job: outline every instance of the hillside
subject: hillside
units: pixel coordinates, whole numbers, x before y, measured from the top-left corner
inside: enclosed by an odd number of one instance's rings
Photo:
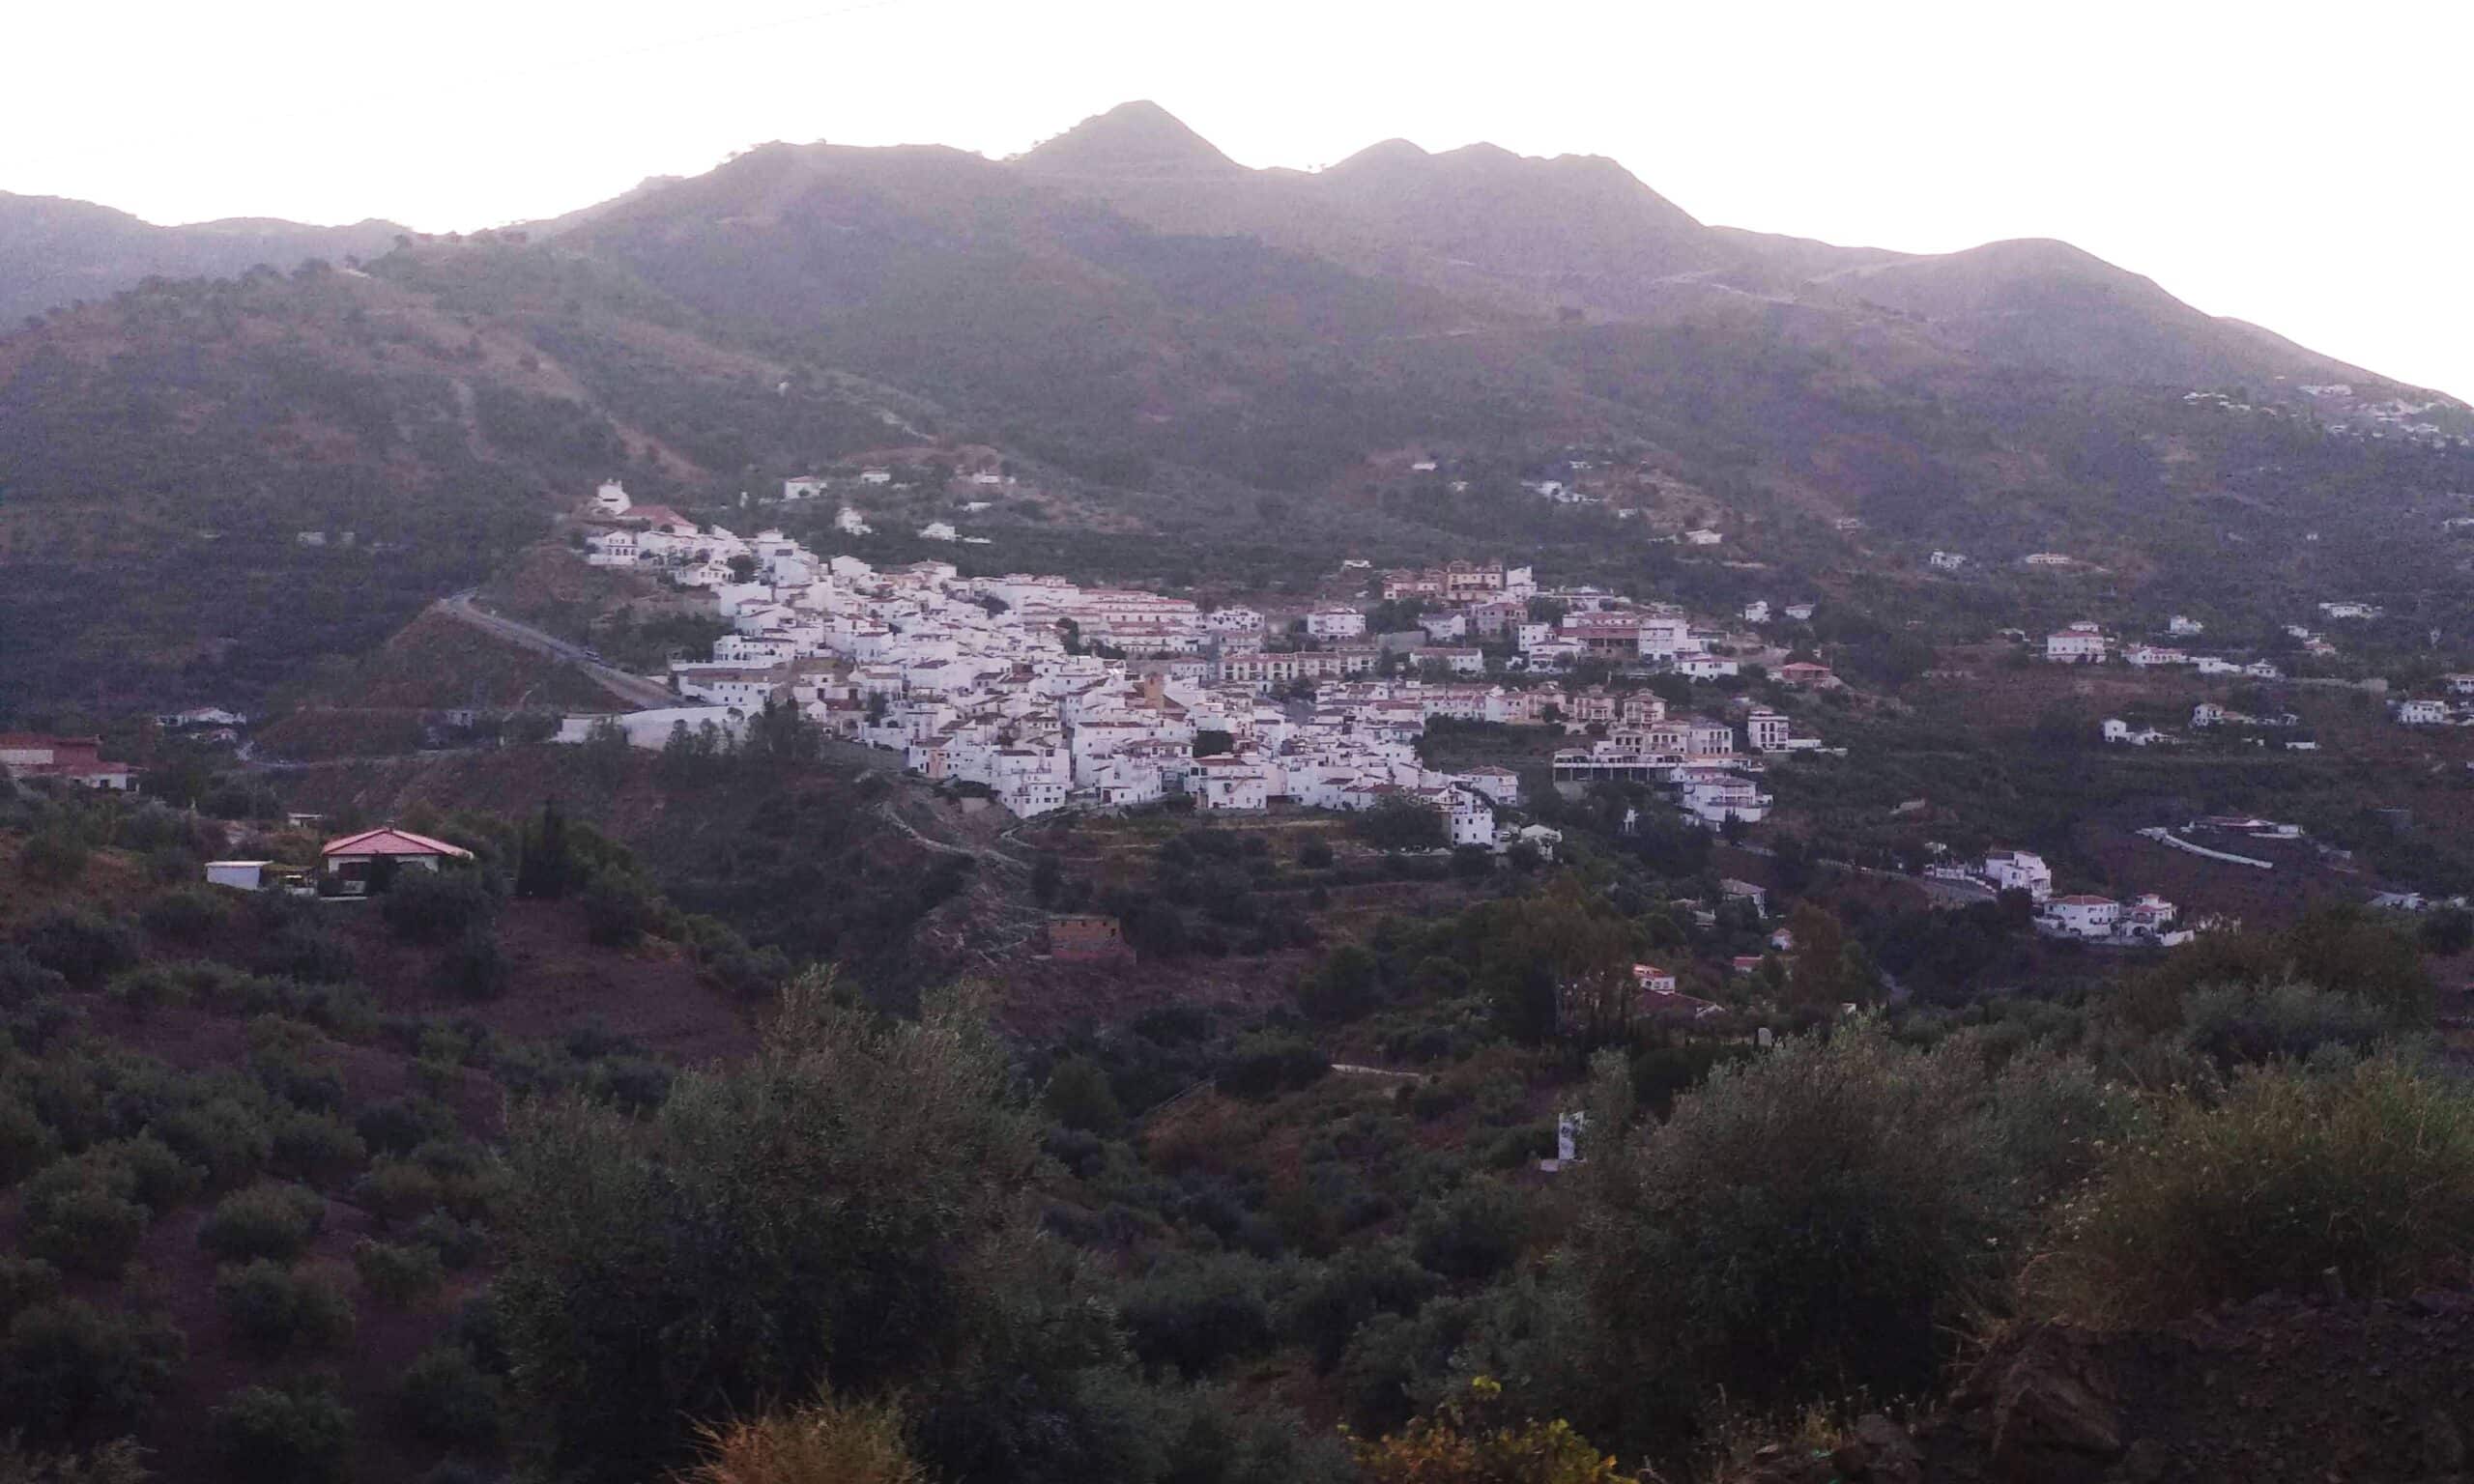
[[[232,276],[260,266],[286,272],[311,257],[341,265],[347,258],[377,257],[390,249],[403,227],[374,219],[347,226],[322,227],[271,219],[240,218],[176,226],[156,226],[125,213],[80,201],[0,193],[0,322],[9,324],[81,300],[101,300],[147,277]]]
[[[767,144],[694,179],[657,182],[532,230],[412,242],[357,269],[326,263],[232,278],[152,279],[0,337],[0,620],[23,640],[0,655],[0,708],[67,722],[178,701],[259,706],[324,654],[364,652],[442,593],[481,581],[599,479],[622,473],[638,497],[717,510],[834,463],[966,448],[999,451],[1045,487],[986,559],[1112,580],[1193,582],[1205,562],[1293,570],[1352,547],[1397,561],[1507,543],[1550,569],[1601,582],[1668,568],[1656,528],[1586,510],[1541,514],[1517,492],[1516,476],[1569,454],[1621,460],[1732,520],[1754,559],[1816,584],[1834,568],[1875,571],[1921,551],[1849,551],[1827,523],[1856,515],[1903,544],[2073,550],[2144,578],[2223,561],[2232,500],[2379,543],[2345,565],[2439,591],[2448,563],[2386,526],[2393,512],[2473,483],[2446,439],[2474,429],[2466,412],[2183,305],[2150,283],[2058,243],[2006,243],[1928,259],[1709,228],[1603,157],[1525,158],[1482,145],[1433,156],[1395,139],[1317,174],[1241,167],[1154,105],[1126,104],[1007,162],[941,148]],[[1458,459],[1473,489],[1451,499],[1399,477],[1418,452]],[[2438,429],[2372,442],[2389,425]]]

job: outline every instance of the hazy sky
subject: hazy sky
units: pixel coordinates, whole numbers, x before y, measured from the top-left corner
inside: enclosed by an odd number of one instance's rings
[[[1483,138],[1527,154],[1606,154],[1705,221],[1923,252],[2027,235],[2066,238],[2212,312],[2237,315],[2381,372],[2474,398],[2474,0],[2406,0],[2369,10],[2329,5],[1875,0],[1488,4],[1137,0],[435,0],[390,7],[285,0],[18,3],[5,24],[16,67],[0,100],[0,189],[94,199],[163,223],[243,214],[331,222],[382,215],[431,231],[556,214],[661,173],[696,173],[760,141],[931,142],[1008,155],[1128,98],[1154,98],[1245,164],[1314,167],[1392,134],[1439,150]]]

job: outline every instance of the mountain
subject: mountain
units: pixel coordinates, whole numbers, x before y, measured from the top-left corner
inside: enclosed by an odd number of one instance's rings
[[[125,213],[80,201],[0,193],[0,322],[10,323],[85,299],[100,299],[150,276],[230,276],[261,264],[284,272],[309,258],[375,257],[388,250],[405,228],[376,218],[348,226],[322,227],[271,219],[238,218],[169,227],[153,225]]]
[[[2315,403],[2297,388],[2340,380],[2449,432],[2474,433],[2463,408],[2199,312],[2156,286],[2060,243],[2000,243],[1924,258],[1705,225],[1606,158],[1378,143],[1330,170],[1250,170],[1153,105],[1127,104],[1072,128],[1014,160],[931,146],[773,145],[519,230],[408,241],[355,267],[216,278],[160,271],[132,243],[219,242],[243,266],[269,257],[281,224],[156,229],[100,208],[13,199],[0,295],[44,298],[66,252],[96,288],[85,306],[0,337],[0,707],[90,712],[160,699],[239,704],[291,685],[324,653],[365,651],[427,602],[484,576],[600,478],[621,473],[640,498],[735,508],[740,494],[840,460],[911,463],[962,447],[1000,449],[1044,493],[986,516],[999,536],[963,558],[1090,577],[1192,584],[1199,575],[1300,580],[1349,549],[1388,560],[1510,547],[1597,582],[1700,582],[1723,601],[1727,583],[1655,543],[1683,518],[1731,522],[1743,556],[1808,588],[1836,563],[1887,561],[1893,543],[2078,549],[2135,573],[2193,571],[2230,549],[2214,523],[2229,499],[2353,531],[2342,510],[2406,511],[2417,490],[2474,487],[2426,442],[2380,445],[2321,438],[2350,404]],[[1638,522],[1601,510],[1539,510],[1518,478],[1585,449],[1635,471]],[[2427,541],[2358,569],[2383,581],[2450,582]],[[1452,458],[1465,492],[1406,479],[1414,454]],[[1880,534],[1883,557],[1853,556],[1830,523],[1859,517]],[[2185,402],[2195,387],[2258,412],[2235,415]]]

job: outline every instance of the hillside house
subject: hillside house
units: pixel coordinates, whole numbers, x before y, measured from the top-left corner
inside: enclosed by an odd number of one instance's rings
[[[2170,742],[2169,736],[2153,728],[2133,728],[2123,719],[2108,718],[2101,725],[2101,738],[2107,744],[2144,747]]]
[[[2182,614],[2173,614],[2169,618],[2168,635],[2178,638],[2196,637],[2204,631],[2205,625],[2201,621]]]
[[[1936,550],[1929,555],[1928,563],[1932,569],[1943,571],[1957,571],[1967,564],[1968,558],[1965,555],[1954,551]]]
[[[1784,714],[1766,708],[1758,708],[1746,715],[1745,733],[1749,750],[1755,752],[1782,751],[1787,748],[1791,732],[1789,720]]]
[[[2451,719],[2448,704],[2442,700],[2427,699],[2409,699],[2396,703],[2395,719],[2399,724],[2411,726],[2447,725]]]
[[[2091,895],[2073,895],[2051,899],[2046,903],[2043,916],[2054,930],[2075,937],[2096,938],[2112,936],[2121,916],[2120,904],[2113,899]]]
[[[1672,972],[1653,964],[1636,962],[1631,967],[1630,972],[1637,989],[1646,993],[1674,993],[1677,987],[1677,979]]]
[[[2069,664],[2101,663],[2107,656],[2110,642],[2094,622],[2082,620],[2048,635],[2045,643],[2045,657],[2049,662]]]
[[[1798,661],[1782,664],[1774,673],[1781,683],[1796,688],[1816,687],[1834,683],[1836,678],[1830,667],[1812,662]]]
[[[822,476],[811,474],[785,478],[782,489],[782,499],[787,502],[799,501],[819,498],[825,493],[827,482]]]
[[[1229,607],[1215,611],[1204,617],[1204,626],[1208,632],[1223,636],[1236,635],[1261,635],[1265,628],[1265,616],[1259,612],[1246,607]]]
[[[69,738],[33,733],[0,733],[0,770],[13,780],[55,779],[81,787],[125,791],[135,788],[134,771],[129,764],[105,761],[100,757],[101,739],[96,737]]]
[[[2043,902],[2052,895],[2053,877],[2049,865],[2033,853],[2017,850],[1997,850],[1986,853],[1979,874],[1998,891],[2025,890],[2033,901]]]
[[[329,841],[322,848],[322,868],[329,880],[336,885],[340,896],[364,896],[374,875],[384,869],[438,870],[445,861],[473,861],[473,853],[444,841],[386,826]]]
[[[604,517],[618,517],[629,513],[632,502],[620,480],[611,479],[603,482],[590,501],[589,508],[591,514]]]
[[[1770,620],[1771,611],[1769,603],[1766,600],[1755,600],[1744,605],[1740,612],[1743,621],[1756,624],[1765,624]]]
[[[1051,918],[1046,926],[1050,956],[1067,961],[1112,961],[1132,956],[1131,947],[1125,942],[1118,919],[1098,915],[1071,915]]]
[[[1682,539],[1685,544],[1697,547],[1707,547],[1722,544],[1724,538],[1721,532],[1708,528],[1696,528],[1683,532]]]

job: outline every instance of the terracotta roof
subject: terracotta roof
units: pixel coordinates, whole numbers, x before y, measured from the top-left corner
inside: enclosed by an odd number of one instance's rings
[[[391,827],[381,827],[327,842],[321,855],[441,855],[471,860],[472,852],[441,841]]]

